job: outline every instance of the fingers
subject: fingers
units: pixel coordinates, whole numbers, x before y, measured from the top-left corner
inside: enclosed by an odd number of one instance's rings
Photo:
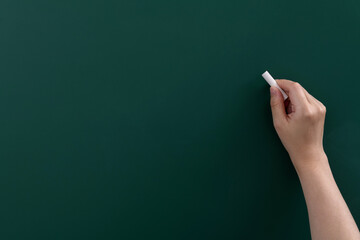
[[[288,94],[291,101],[296,107],[305,107],[308,103],[309,105],[309,101],[303,88],[299,83],[288,80],[280,79],[282,80],[277,80],[278,85]]]
[[[303,108],[304,110],[308,110],[314,108],[314,107],[320,112],[326,112],[326,109],[324,105],[310,94],[298,83],[289,80],[281,79],[282,80],[277,80],[278,85],[288,94],[292,104],[297,108]]]
[[[276,129],[282,125],[286,119],[286,115],[284,101],[283,97],[279,89],[275,87],[271,87],[270,90],[271,94],[271,98],[270,102],[273,119],[273,122]]]
[[[310,94],[308,93],[306,89],[304,89],[304,91],[308,98],[311,99],[311,103],[317,108],[319,112],[325,113],[326,111],[326,107],[318,100]]]
[[[315,104],[318,105],[322,105],[322,103],[310,94],[309,94],[307,90],[303,88],[304,91],[306,95],[310,102]]]

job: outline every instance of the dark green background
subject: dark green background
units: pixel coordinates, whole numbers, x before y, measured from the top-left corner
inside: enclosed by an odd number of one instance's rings
[[[267,69],[276,78],[288,78],[299,82],[327,106],[328,111],[325,129],[325,146],[335,177],[356,221],[360,222],[360,110],[359,103],[360,27],[360,2],[356,0],[334,1],[245,0],[205,1],[184,0],[126,1],[95,1],[1,0],[0,6],[0,238],[5,239],[310,239],[306,207],[296,174],[272,126],[268,87],[260,75]]]

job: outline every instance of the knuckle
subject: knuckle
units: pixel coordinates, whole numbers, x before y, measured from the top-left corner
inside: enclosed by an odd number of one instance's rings
[[[313,122],[315,122],[321,119],[325,116],[326,110],[325,106],[320,106],[322,107],[312,108],[308,108],[303,112],[303,116],[305,120]]]
[[[321,103],[321,107],[320,110],[322,114],[325,114],[327,110],[325,106],[322,104]]]
[[[294,88],[299,89],[302,87],[300,84],[301,83],[295,82],[293,84]]]
[[[303,91],[302,90],[302,85],[301,87],[300,83],[296,82],[293,82],[291,86],[292,91],[297,92]]]
[[[318,117],[322,118],[323,117],[326,115],[326,107],[321,103],[320,102],[320,106],[318,106],[316,110],[317,112]]]
[[[304,118],[308,120],[312,120],[316,119],[317,115],[317,112],[311,109],[306,109],[303,114]]]

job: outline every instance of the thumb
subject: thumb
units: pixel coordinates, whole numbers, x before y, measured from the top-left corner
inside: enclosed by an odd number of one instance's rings
[[[280,124],[286,119],[286,115],[284,101],[283,97],[279,89],[275,87],[271,87],[270,89],[271,99],[270,103],[271,107],[272,114],[274,125],[276,125]]]

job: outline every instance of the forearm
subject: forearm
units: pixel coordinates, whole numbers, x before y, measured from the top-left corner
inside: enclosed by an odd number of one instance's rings
[[[312,239],[316,240],[323,239],[360,239],[360,234],[355,222],[340,192],[334,179],[329,165],[325,153],[316,155],[314,161],[303,160],[303,162],[308,162],[317,163],[310,165],[296,166],[296,170],[298,174],[303,190],[308,210],[311,231]]]

